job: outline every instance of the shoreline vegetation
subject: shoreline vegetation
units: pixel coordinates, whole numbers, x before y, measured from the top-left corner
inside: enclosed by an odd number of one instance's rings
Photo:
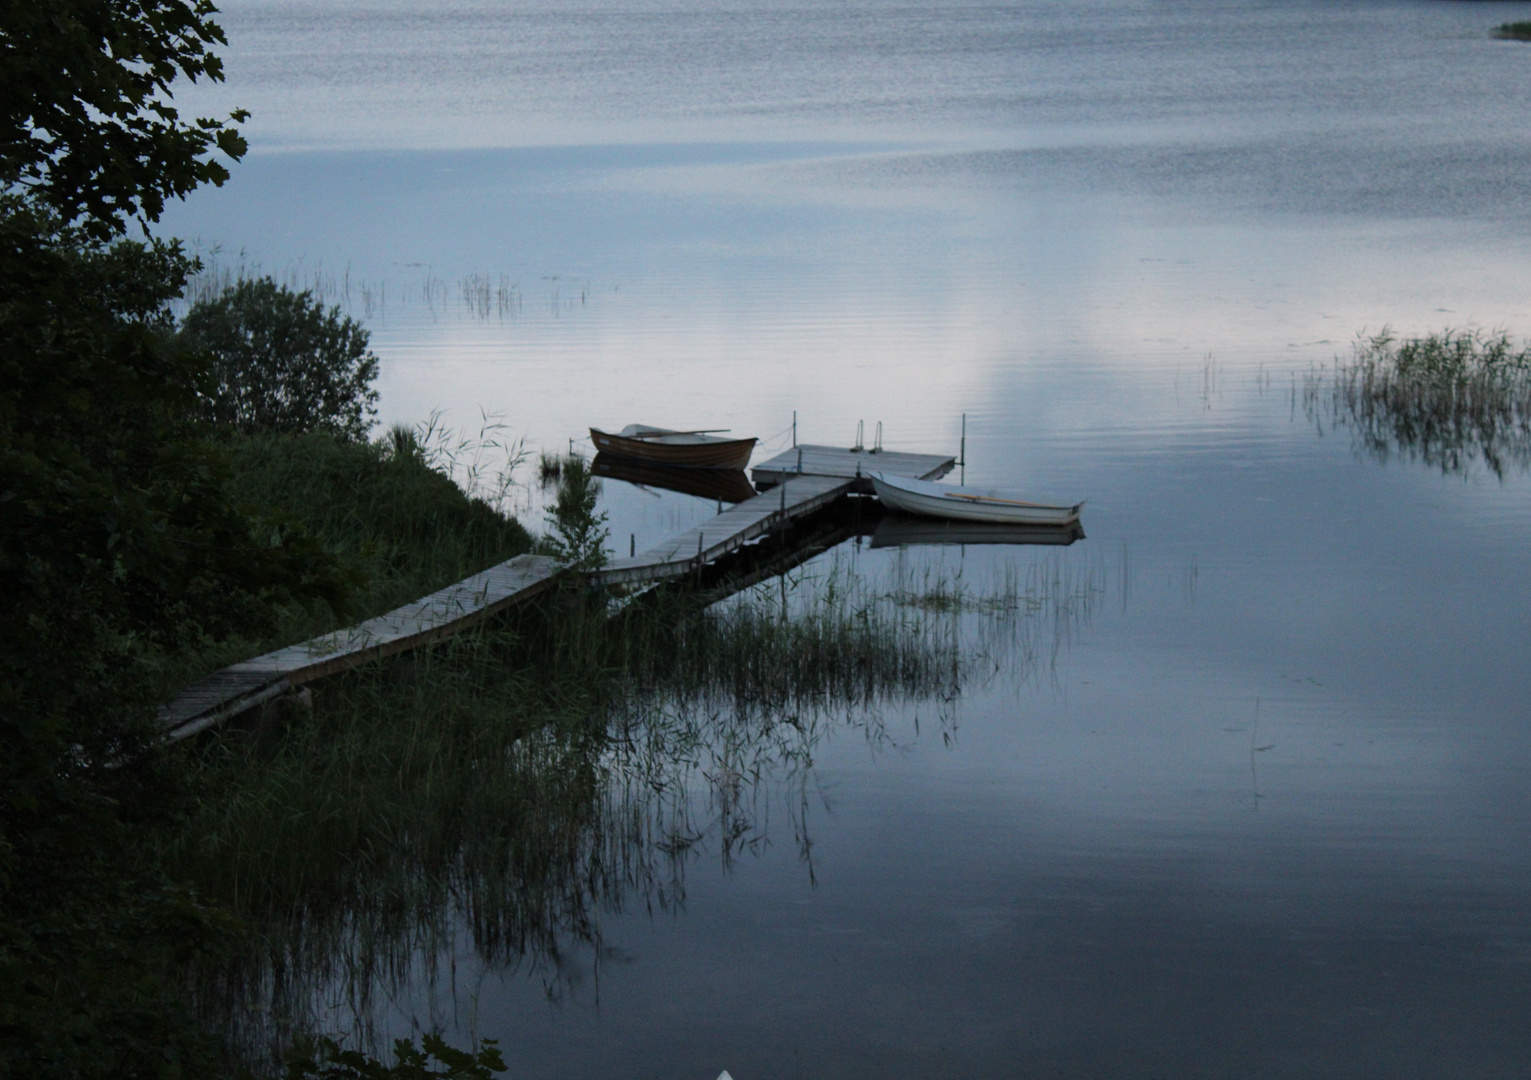
[[[1492,36],[1499,39],[1522,41],[1531,41],[1531,21],[1518,21],[1501,24],[1492,31]]]

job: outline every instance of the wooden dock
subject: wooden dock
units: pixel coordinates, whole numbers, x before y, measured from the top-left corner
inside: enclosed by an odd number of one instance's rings
[[[541,592],[551,585],[559,569],[552,558],[524,554],[398,609],[349,628],[327,634],[222,669],[192,684],[160,712],[171,740],[183,739],[310,681],[356,665],[369,658],[382,657],[434,642]]]
[[[196,681],[160,711],[170,739],[186,738],[311,681],[373,659],[430,644],[535,595],[551,586],[561,571],[551,558],[524,554],[380,617],[230,666]],[[634,557],[616,560],[590,575],[591,585],[632,588],[701,574],[702,569],[760,538],[823,511],[853,491],[870,491],[866,473],[880,471],[924,479],[941,477],[955,465],[952,457],[801,445],[753,469],[755,484],[771,488],[720,513],[706,522]],[[778,553],[767,564],[791,565]]]
[[[770,491],[740,503],[716,515],[708,521],[634,557],[615,560],[592,576],[592,582],[610,587],[649,583],[683,577],[757,538],[785,525],[788,521],[817,512],[850,492],[853,482],[833,477],[798,476]]]
[[[923,480],[935,480],[945,475],[956,465],[956,458],[948,456],[904,453],[879,449],[851,449],[817,445],[801,444],[751,468],[751,477],[757,487],[775,486],[794,477],[807,475],[848,479],[853,482],[852,490],[868,494],[873,490],[867,474],[878,471]]]

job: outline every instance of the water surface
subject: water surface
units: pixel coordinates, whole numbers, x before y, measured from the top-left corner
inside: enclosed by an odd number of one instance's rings
[[[689,775],[698,840],[679,858],[648,852],[674,879],[606,897],[596,946],[573,941],[559,963],[485,959],[463,935],[452,974],[405,985],[384,1012],[390,1021],[499,1038],[517,1076],[922,1076],[1523,1076],[1531,1065],[1531,793],[1526,671],[1531,670],[1531,486],[1523,472],[1444,474],[1401,453],[1382,463],[1304,405],[1303,382],[1365,330],[1483,326],[1531,333],[1531,141],[1521,115],[1531,87],[1531,47],[1489,39],[1491,25],[1531,15],[1531,4],[1179,2],[948,4],[349,4],[247,1],[227,4],[229,81],[198,106],[252,108],[252,154],[224,190],[199,194],[165,223],[218,258],[310,284],[367,321],[383,363],[381,419],[475,427],[489,410],[534,448],[561,449],[592,425],[726,426],[784,448],[794,409],[804,441],[849,444],[860,419],[898,449],[954,452],[966,413],[969,480],[1088,502],[1085,541],[1066,549],[912,549],[902,558],[979,584],[1048,567],[1094,583],[1089,608],[1043,651],[1011,654],[948,700],[895,701],[830,720],[811,762],[784,761],[753,784],[742,848],[715,780]],[[604,492],[616,549],[659,539],[715,511],[712,503],[610,482]],[[804,570],[810,583],[828,560],[883,581],[900,555],[850,545]]]

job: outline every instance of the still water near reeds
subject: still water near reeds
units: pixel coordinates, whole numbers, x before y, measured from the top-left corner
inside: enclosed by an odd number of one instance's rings
[[[459,823],[345,861],[396,882],[395,853],[421,894],[393,909],[345,899],[324,913],[336,967],[316,1000],[337,1029],[360,1017],[497,1037],[520,1072],[536,1076],[1196,1075],[1511,1076],[1531,1058],[1530,798],[1531,496],[1521,418],[1369,377],[1353,342],[1471,327],[1531,336],[1531,141],[1521,115],[1531,84],[1525,46],[1490,37],[1517,3],[1025,3],[1003,7],[848,5],[657,6],[312,4],[231,1],[228,104],[253,108],[253,158],[166,223],[219,258],[311,283],[369,323],[383,364],[383,419],[479,431],[481,409],[500,414],[529,463],[597,426],[729,427],[784,449],[794,408],[803,441],[849,444],[862,418],[897,449],[953,452],[967,413],[968,480],[1086,504],[1087,539],[1065,549],[840,549],[804,566],[786,607],[811,620],[815,582],[858,580],[908,665],[798,701],[771,697],[818,685],[766,636],[780,619],[713,628],[772,660],[756,674],[690,653],[595,707],[467,663],[459,722],[540,705],[597,724],[601,745],[527,742],[504,786],[463,787]],[[716,503],[607,480],[602,498],[617,552],[664,538],[714,512]],[[378,710],[415,716],[399,684],[354,682],[318,710],[361,740]],[[1007,608],[1042,574],[1085,588],[1066,610]],[[543,498],[530,482],[510,494],[536,523]],[[779,582],[750,599],[761,617],[784,602]],[[384,991],[354,1009],[351,991],[381,972]]]

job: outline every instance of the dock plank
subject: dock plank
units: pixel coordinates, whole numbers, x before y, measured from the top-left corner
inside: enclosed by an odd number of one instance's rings
[[[522,555],[376,618],[238,663],[196,681],[160,711],[170,739],[185,738],[301,684],[352,667],[368,659],[389,655],[439,640],[548,588],[558,573],[556,561],[545,556]]]
[[[757,486],[775,485],[798,476],[815,476],[852,479],[855,491],[868,492],[872,490],[868,473],[879,472],[925,480],[940,479],[956,465],[956,458],[950,456],[908,453],[884,450],[859,450],[803,443],[751,468],[751,477]]]
[[[796,476],[769,491],[738,504],[697,527],[670,538],[635,557],[615,560],[592,575],[592,582],[605,585],[632,585],[680,578],[795,518],[816,512],[848,493],[854,485],[854,479],[805,475]]]

